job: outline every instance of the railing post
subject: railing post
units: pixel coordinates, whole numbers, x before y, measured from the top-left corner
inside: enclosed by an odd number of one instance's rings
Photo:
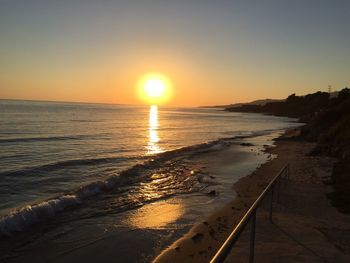
[[[278,182],[277,197],[277,202],[279,205],[280,201],[280,193],[281,189],[280,191],[281,186],[281,182],[282,178],[280,177],[278,178]]]
[[[251,219],[251,224],[250,241],[250,248],[249,263],[253,263],[254,262],[254,258],[255,242],[255,237],[256,219],[256,211],[254,211],[254,212]]]
[[[269,217],[270,222],[272,222],[272,217],[273,203],[274,189],[275,185],[273,183],[271,190],[270,204],[270,208]]]

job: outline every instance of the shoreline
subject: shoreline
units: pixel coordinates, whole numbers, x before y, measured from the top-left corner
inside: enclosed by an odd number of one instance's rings
[[[316,195],[323,197],[323,205],[326,209],[330,210],[333,216],[330,217],[330,221],[323,225],[316,220],[323,220],[322,211],[315,212],[316,216],[309,218],[308,211],[311,207],[302,207],[298,213],[305,217],[299,220],[311,221],[316,225],[321,224],[323,228],[332,228],[334,221],[338,220],[339,224],[342,224],[344,229],[350,228],[350,224],[343,223],[350,219],[347,215],[341,214],[331,205],[324,192],[329,190],[323,183],[324,178],[329,178],[332,170],[333,162],[331,158],[322,156],[310,156],[309,154],[314,147],[314,143],[306,143],[291,139],[298,134],[298,130],[292,129],[285,132],[286,133],[275,140],[275,147],[270,147],[265,150],[268,153],[277,155],[277,158],[270,160],[259,167],[253,172],[234,183],[233,188],[236,192],[237,196],[230,202],[220,209],[210,215],[202,222],[192,227],[191,230],[175,242],[156,257],[152,262],[209,262],[248,209],[271,180],[285,164],[290,163],[293,176],[293,180],[300,188],[311,185],[311,190],[314,184],[320,187]],[[273,257],[278,258],[277,262],[293,262],[295,261],[282,260],[277,253],[273,252],[273,247],[278,247],[278,243],[274,243],[273,246],[267,242],[257,243],[261,252],[264,256],[264,262],[271,262]],[[244,245],[240,245],[239,251],[229,255],[228,262],[246,262],[248,258],[247,251],[249,251],[249,240],[246,236]],[[340,260],[336,262],[345,262],[349,258],[338,249],[328,249],[329,253],[324,253],[324,258],[330,258],[335,255]],[[327,246],[336,246],[328,239],[319,239],[316,232],[313,242],[317,244],[315,250]],[[282,250],[284,254],[288,254],[287,258],[300,248],[300,244],[296,244],[292,242],[286,251]],[[311,262],[315,259],[306,252],[302,251]],[[284,220],[291,224],[290,219],[295,215],[288,215]],[[284,209],[288,211],[289,207],[281,209],[284,214]],[[305,198],[308,198],[308,192],[305,192]],[[296,198],[293,192],[290,198]],[[296,229],[300,228],[304,228],[297,224]],[[317,262],[321,258],[315,258]]]
[[[161,262],[205,262],[210,261],[227,237],[249,208],[259,194],[269,183],[268,179],[272,179],[280,169],[276,166],[276,172],[267,178],[258,178],[254,176],[257,171],[272,161],[271,156],[275,153],[274,149],[278,148],[277,139],[282,137],[288,130],[286,131],[273,139],[273,145],[268,146],[264,144],[264,152],[270,155],[269,159],[264,163],[253,171],[232,184],[232,189],[236,194],[234,198],[216,211],[206,216],[205,220],[193,226],[186,234],[171,245],[154,258],[152,262],[156,263]],[[252,144],[248,140],[246,144]],[[253,176],[256,180],[252,181]]]
[[[75,262],[80,259],[90,263],[97,260],[96,255],[104,262],[113,262],[114,258],[136,262],[148,262],[165,248],[184,234],[195,224],[233,198],[235,193],[232,189],[232,182],[249,174],[268,159],[268,155],[262,152],[264,145],[272,143],[271,139],[283,131],[276,131],[271,133],[254,137],[228,139],[224,139],[209,145],[210,150],[204,149],[197,153],[198,146],[184,156],[179,152],[181,158],[177,157],[160,170],[158,168],[153,171],[154,175],[165,173],[180,172],[190,179],[199,181],[194,186],[208,185],[200,191],[158,200],[154,202],[146,203],[141,207],[121,213],[103,215],[96,217],[85,217],[84,210],[88,213],[93,208],[98,210],[105,201],[99,197],[89,200],[89,204],[78,209],[71,209],[69,213],[61,213],[57,217],[43,224],[37,224],[28,230],[18,234],[6,244],[6,239],[3,249],[5,258],[12,262],[37,262],[37,260],[44,260],[52,262]],[[156,185],[146,181],[142,184],[147,191],[156,186],[155,192],[163,179],[159,180],[155,180]],[[169,152],[162,156],[162,160],[170,158]],[[37,233],[45,233],[45,239],[39,237]],[[82,220],[72,220],[78,216],[83,216]],[[133,244],[126,248],[124,244]],[[72,240],[77,240],[70,246]],[[209,171],[210,167],[215,169]],[[148,244],[143,244],[146,240]],[[132,253],[136,249],[137,253]]]
[[[18,234],[19,232],[28,230],[32,225],[46,221],[62,213],[65,209],[77,208],[86,202],[84,201],[91,197],[99,195],[109,191],[120,184],[123,184],[123,180],[127,180],[132,173],[138,175],[142,170],[155,169],[161,163],[167,162],[182,156],[194,154],[202,155],[202,152],[210,151],[212,147],[219,147],[226,142],[231,141],[248,140],[254,138],[272,135],[280,132],[280,130],[272,131],[248,135],[239,135],[232,137],[222,138],[198,144],[186,146],[171,150],[159,153],[153,156],[146,157],[143,161],[125,169],[116,174],[98,181],[91,182],[64,192],[59,195],[50,197],[49,199],[44,199],[39,202],[29,203],[11,210],[9,209],[6,214],[0,215],[0,238]]]

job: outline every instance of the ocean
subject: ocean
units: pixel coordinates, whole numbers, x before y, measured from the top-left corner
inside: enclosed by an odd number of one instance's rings
[[[260,146],[269,143],[263,140],[272,140],[271,135],[299,125],[293,119],[257,114],[226,112],[220,109],[194,108],[182,108],[159,106],[141,106],[77,103],[0,100],[0,236],[7,239],[19,235],[33,236],[29,229],[39,228],[46,233],[57,233],[57,225],[62,225],[64,234],[76,228],[72,225],[93,218],[95,224],[100,224],[102,216],[109,226],[115,226],[117,220],[119,229],[125,229],[124,220],[131,211],[143,211],[145,205],[167,200],[167,205],[177,200],[208,191],[212,185],[190,160],[202,153],[214,152],[233,145],[240,147],[237,141],[260,136]],[[260,163],[266,161],[266,157],[250,163],[250,169],[240,168],[241,177]],[[202,208],[191,213],[192,217],[185,222],[189,225],[207,210]],[[226,185],[235,179],[229,178],[217,178],[216,184]],[[218,202],[204,201],[210,203],[215,203],[214,208],[222,204],[223,193]],[[138,222],[138,229],[143,228],[145,218],[142,223]],[[231,186],[220,190],[229,193]],[[7,242],[5,251],[10,251],[9,247]],[[179,237],[177,232],[172,238]],[[113,223],[109,223],[112,215]],[[169,209],[173,212],[177,209]]]

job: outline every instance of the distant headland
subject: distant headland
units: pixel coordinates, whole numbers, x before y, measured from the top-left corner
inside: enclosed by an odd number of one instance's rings
[[[285,100],[281,101],[268,102],[263,105],[251,104],[245,104],[238,106],[225,107],[225,111],[236,112],[260,113],[297,118],[301,121],[307,124],[301,128],[301,133],[300,137],[308,141],[312,141],[317,143],[314,153],[327,155],[336,157],[338,161],[334,168],[332,180],[333,180],[335,192],[330,195],[334,205],[344,212],[350,212],[350,194],[348,190],[350,187],[350,156],[350,89],[346,87],[340,91],[332,93],[324,92],[318,92],[302,96],[290,95]]]

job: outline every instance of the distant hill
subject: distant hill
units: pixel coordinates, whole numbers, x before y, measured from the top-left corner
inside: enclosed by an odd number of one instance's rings
[[[224,105],[206,106],[200,106],[200,108],[224,108],[222,109],[230,108],[239,107],[243,105],[265,105],[267,103],[271,102],[275,102],[284,101],[281,99],[259,99],[261,100],[257,100],[245,103],[237,103],[228,105]]]
[[[230,108],[240,107],[244,105],[256,105],[263,106],[267,104],[267,103],[276,102],[280,102],[285,100],[283,99],[259,99],[261,100],[256,100],[251,102],[245,103],[240,103],[232,104],[231,103]]]
[[[338,98],[338,93],[334,93],[320,92],[320,91],[312,94],[308,94],[304,96],[297,96],[294,94],[290,95],[287,99],[283,100],[264,100],[256,101],[262,103],[248,103],[239,105],[239,104],[228,106],[230,107],[225,108],[226,111],[240,112],[261,113],[282,116],[298,118],[302,118],[304,120],[312,115],[316,112],[328,107],[330,103]]]
[[[232,104],[228,105],[219,105],[205,106],[200,106],[197,108],[219,108],[224,109],[232,106]]]

